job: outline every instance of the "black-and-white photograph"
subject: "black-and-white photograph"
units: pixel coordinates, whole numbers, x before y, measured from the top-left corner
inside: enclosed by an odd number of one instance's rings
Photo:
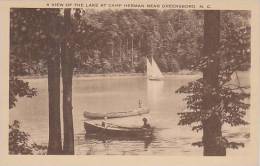
[[[250,155],[248,147],[250,140],[250,109],[251,23],[251,12],[247,10],[213,10],[151,9],[111,9],[67,8],[10,8],[9,103],[9,155],[86,155],[189,156],[245,156]]]

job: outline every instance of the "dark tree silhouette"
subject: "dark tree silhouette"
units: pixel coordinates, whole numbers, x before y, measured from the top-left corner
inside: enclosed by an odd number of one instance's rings
[[[49,137],[48,150],[48,154],[61,154],[62,150],[61,131],[60,110],[60,60],[59,43],[56,41],[49,38],[48,43],[50,48],[50,44],[52,52],[49,54],[47,62],[48,64],[48,84],[49,104]],[[46,20],[48,30],[52,30],[53,31],[58,27],[57,25],[57,21],[54,16],[50,18],[48,18],[48,21]]]
[[[71,42],[69,37],[71,32],[71,9],[64,9],[64,26],[65,32],[64,34],[65,38],[63,42],[62,41],[62,46],[61,50],[62,52],[61,59],[62,73],[63,93],[63,116],[64,132],[64,136],[63,153],[66,154],[74,154],[74,132],[73,125],[72,104],[72,86],[73,66],[73,54],[72,49]]]
[[[220,70],[220,57],[214,54],[217,50],[219,45],[220,37],[220,11],[204,11],[204,48],[203,55],[208,57],[212,56],[212,60],[203,71],[203,81],[204,91],[202,99],[203,101],[203,105],[202,110],[209,110],[218,103],[220,103],[218,96],[213,94],[210,89],[214,89],[218,92],[219,85],[219,81],[218,77]],[[219,156],[226,155],[226,151],[224,146],[220,144],[218,140],[222,135],[221,126],[222,128],[221,120],[219,116],[214,112],[210,117],[202,121],[203,132],[204,154],[206,156]]]

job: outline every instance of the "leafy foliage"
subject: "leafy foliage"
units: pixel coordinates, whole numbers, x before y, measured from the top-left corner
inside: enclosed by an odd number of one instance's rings
[[[219,59],[220,69],[219,68],[218,82],[216,87],[205,85],[203,78],[197,80],[189,83],[185,86],[180,87],[176,92],[179,93],[186,93],[187,95],[184,100],[186,103],[189,111],[178,113],[180,117],[179,125],[193,125],[192,130],[198,131],[202,129],[202,122],[213,115],[217,115],[220,119],[222,124],[226,123],[232,126],[243,125],[249,124],[244,119],[246,112],[251,105],[247,103],[246,99],[250,97],[250,93],[247,91],[248,87],[241,86],[237,75],[236,71],[246,69],[250,66],[250,29],[249,20],[250,14],[245,11],[231,12],[233,11],[224,11],[221,16],[222,20],[222,24],[220,44],[217,51],[213,55],[207,56],[204,55],[194,56],[194,63],[190,65],[190,68],[194,70],[204,71],[214,60]],[[215,104],[208,110],[203,109],[203,96],[206,94],[211,94],[216,100]],[[233,142],[228,143],[226,140],[227,144],[225,147],[237,148],[241,143],[237,144]],[[234,84],[232,81],[232,75],[236,77],[238,84]]]
[[[46,154],[47,147],[45,146],[39,145],[35,143],[30,143],[29,136],[30,138],[30,135],[20,130],[20,124],[19,122],[15,120],[12,125],[9,125],[9,154],[21,154],[25,155],[38,154]]]
[[[28,82],[25,82],[16,78],[12,77],[9,81],[9,108],[13,108],[15,106],[15,102],[17,102],[17,96],[22,97],[30,97],[30,98],[36,95],[37,93],[36,89],[34,88],[30,88]]]

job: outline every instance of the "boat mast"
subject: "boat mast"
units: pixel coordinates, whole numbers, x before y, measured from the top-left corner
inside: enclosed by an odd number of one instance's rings
[[[131,35],[131,60],[132,70],[134,66],[134,62],[133,51],[134,53],[133,44],[134,44],[133,41],[134,36],[132,32]]]
[[[151,49],[151,67],[153,65],[153,61],[152,63],[153,60],[152,61],[153,57],[154,51],[153,46],[153,42],[152,37],[150,41]]]

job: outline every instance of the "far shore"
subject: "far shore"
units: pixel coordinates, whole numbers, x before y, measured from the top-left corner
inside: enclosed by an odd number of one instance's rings
[[[137,77],[144,76],[147,74],[145,73],[110,73],[94,74],[80,73],[76,73],[72,75],[74,76],[72,77],[77,78],[102,78],[107,77],[111,78],[116,77]],[[163,73],[164,76],[181,75],[197,75],[200,73],[198,72],[190,71],[182,70],[184,71],[175,72],[171,72]],[[20,76],[17,78],[22,79],[37,79],[46,78],[49,76],[45,75],[38,75],[34,74],[36,75]]]

